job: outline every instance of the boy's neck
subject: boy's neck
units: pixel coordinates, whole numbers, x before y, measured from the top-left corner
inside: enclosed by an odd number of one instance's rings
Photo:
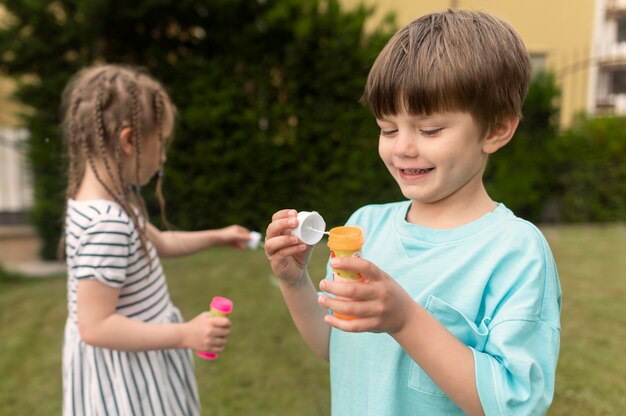
[[[407,213],[406,218],[407,222],[433,229],[453,229],[469,223],[478,219],[495,209],[497,205],[489,196],[482,186],[480,191],[474,194],[471,199],[464,199],[461,201],[453,195],[445,199],[432,203],[422,203],[413,201]]]

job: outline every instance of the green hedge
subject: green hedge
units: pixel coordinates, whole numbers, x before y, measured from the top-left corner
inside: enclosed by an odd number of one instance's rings
[[[342,223],[355,208],[367,202],[383,202],[400,197],[377,157],[377,127],[368,110],[358,103],[369,67],[394,30],[392,18],[385,20],[376,32],[365,34],[364,23],[373,10],[358,8],[349,12],[341,9],[338,0],[269,0],[265,1],[225,0],[208,2],[152,0],[134,2],[18,1],[6,0],[3,5],[14,16],[0,32],[0,54],[3,58],[1,70],[17,78],[30,74],[20,86],[16,97],[36,110],[24,119],[31,132],[30,155],[34,173],[35,205],[31,218],[44,239],[43,257],[54,258],[61,229],[65,181],[65,164],[58,128],[59,97],[65,83],[75,71],[96,61],[142,64],[168,87],[181,116],[166,168],[165,189],[170,223],[181,229],[215,228],[237,222],[263,232],[274,210],[285,207],[320,211],[331,225]],[[152,212],[158,211],[148,188],[145,192]]]
[[[535,222],[545,221],[547,204],[556,193],[557,179],[556,167],[553,162],[554,156],[553,144],[557,137],[558,98],[560,93],[555,83],[554,74],[547,72],[539,72],[533,76],[523,108],[523,117],[513,138],[506,146],[491,156],[485,176],[485,184],[492,197],[497,201],[503,202],[519,216]]]
[[[626,117],[595,118],[581,117],[571,128],[560,136],[555,148],[559,167],[561,191],[560,200],[563,222],[585,222],[596,221],[601,222],[626,221]]]
[[[604,117],[594,118],[582,115],[566,131],[558,132],[556,127],[557,105],[559,93],[552,73],[539,73],[532,80],[528,97],[524,105],[524,118],[512,142],[492,157],[486,176],[486,184],[494,198],[504,202],[519,215],[534,222],[626,222],[626,117]]]
[[[36,110],[23,118],[31,132],[30,157],[34,174],[35,205],[31,217],[44,241],[43,257],[54,258],[61,229],[65,181],[65,162],[59,134],[58,103],[63,86],[75,71],[94,62],[120,62],[144,66],[167,86],[179,110],[179,122],[166,167],[165,190],[170,222],[179,229],[216,228],[236,222],[263,232],[273,212],[283,207],[320,211],[330,226],[343,223],[349,214],[362,204],[392,201],[403,198],[376,152],[378,129],[367,108],[358,103],[368,71],[375,58],[395,29],[393,18],[385,19],[377,30],[366,33],[363,26],[373,10],[342,11],[338,0],[217,0],[205,3],[197,0],[81,1],[6,0],[3,4],[12,17],[0,31],[0,70],[21,80],[16,97]],[[569,132],[557,134],[556,123],[558,92],[552,75],[542,73],[534,77],[524,109],[525,117],[512,143],[490,159],[485,182],[493,197],[532,221],[624,221],[624,120],[582,120]],[[144,191],[153,214],[158,212],[150,188]]]

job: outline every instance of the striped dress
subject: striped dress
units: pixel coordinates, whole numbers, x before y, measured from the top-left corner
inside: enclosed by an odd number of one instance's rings
[[[171,302],[165,277],[154,246],[147,242],[152,261],[152,271],[132,221],[118,204],[104,200],[80,201],[69,200],[66,219],[66,250],[68,270],[68,317],[66,323],[63,350],[63,415],[197,415],[200,411],[191,351],[186,349],[155,350],[142,352],[128,352],[89,346],[81,340],[77,325],[77,284],[82,279],[96,279],[106,285],[120,289],[116,312],[129,318],[155,324],[182,322],[181,313]]]

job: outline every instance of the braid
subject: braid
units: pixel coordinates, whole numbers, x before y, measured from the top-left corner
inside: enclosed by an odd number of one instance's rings
[[[163,105],[163,98],[160,92],[156,91],[154,95],[153,105],[155,112],[155,120],[157,127],[157,135],[161,152],[166,152],[163,134]],[[161,164],[161,168],[158,175],[155,190],[155,194],[159,203],[162,223],[168,229],[172,228],[166,217],[166,203],[162,193],[163,173],[163,164]]]
[[[69,134],[69,156],[68,187],[66,191],[66,198],[73,198],[77,191],[79,185],[80,175],[79,159],[77,151],[80,149],[79,138],[78,139],[79,131],[76,119],[79,106],[81,102],[80,98],[74,97],[70,107]]]
[[[67,142],[69,160],[68,163],[68,170],[67,174],[68,178],[68,185],[66,189],[66,199],[63,213],[67,214],[67,200],[74,197],[77,191],[79,178],[78,158],[76,152],[76,147],[78,132],[76,120],[76,115],[78,107],[80,104],[80,99],[72,95],[71,102],[69,108],[69,123],[67,135],[68,137],[68,144]],[[65,259],[65,222],[63,222],[62,233],[57,248],[57,257],[60,261]]]
[[[87,68],[77,73],[70,81],[63,92],[64,130],[69,160],[67,169],[68,181],[66,200],[76,198],[87,168],[104,191],[125,211],[135,226],[142,248],[149,260],[150,271],[153,271],[153,257],[148,249],[148,239],[146,228],[148,216],[145,202],[139,191],[142,179],[143,142],[145,138],[154,139],[154,133],[162,152],[165,148],[165,134],[171,134],[175,113],[175,108],[161,85],[155,80],[138,69],[116,65],[106,65]],[[130,181],[126,177],[126,161],[119,135],[129,122],[131,128],[135,156],[134,179]],[[159,174],[156,191],[164,224],[169,227],[164,214],[164,200],[162,196],[162,179]],[[136,182],[137,186],[127,186],[129,182]]]
[[[153,105],[155,112],[155,120],[157,127],[157,135],[161,151],[165,152],[164,144],[163,131],[163,98],[160,92],[156,91],[154,95]]]
[[[135,154],[135,174],[137,186],[132,188],[131,194],[134,202],[139,209],[141,214],[144,218],[148,218],[147,210],[145,202],[140,193],[140,189],[139,185],[141,180],[141,157],[143,136],[142,111],[139,96],[139,90],[137,85],[134,80],[130,80],[127,85],[131,100],[131,129],[133,133]],[[137,226],[137,231],[139,232],[142,246],[147,256],[151,259],[150,254],[147,249],[145,226],[146,225],[138,222],[136,216],[134,216]],[[152,271],[152,261],[149,262],[150,271]]]
[[[136,164],[135,168],[136,179],[139,184],[140,181],[140,171],[141,149],[142,136],[141,113],[141,108],[139,103],[137,86],[134,81],[130,81],[128,86],[131,99],[131,123],[133,134],[135,138],[135,158]]]
[[[97,86],[96,101],[94,108],[94,118],[96,138],[97,145],[108,176],[112,182],[115,182],[111,167],[109,163],[106,142],[104,116],[104,98],[106,82],[106,77],[103,70],[100,77],[100,81]],[[117,194],[123,197],[125,194],[123,181],[120,182],[121,190],[122,191]],[[109,188],[105,185],[105,189],[113,196],[113,194]],[[102,184],[102,182],[97,174],[96,176]]]

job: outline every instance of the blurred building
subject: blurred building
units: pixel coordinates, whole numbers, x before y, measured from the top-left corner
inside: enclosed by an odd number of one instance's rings
[[[534,70],[546,68],[555,73],[557,82],[561,90],[560,105],[560,126],[564,128],[570,125],[576,114],[583,112],[598,115],[613,114],[626,116],[626,0],[536,0],[514,1],[489,0],[341,0],[346,7],[351,8],[361,3],[376,7],[375,15],[368,27],[373,28],[388,12],[394,12],[398,26],[403,26],[421,15],[434,11],[456,8],[485,11],[500,17],[512,24],[521,35],[530,54]]]
[[[40,244],[34,228],[28,224],[28,214],[33,205],[32,177],[27,158],[27,145],[28,131],[20,124],[19,113],[26,110],[12,98],[15,88],[15,83],[0,73],[0,262],[6,266],[13,262],[29,261],[37,259]],[[5,12],[0,4],[0,21]]]
[[[25,109],[12,98],[15,88],[15,83],[0,74],[0,226],[6,225],[23,224],[27,222],[26,214],[32,205],[32,185],[30,171],[27,162],[26,148],[27,130],[20,126],[19,113]],[[0,4],[0,21],[5,15],[5,11]]]
[[[593,88],[589,89],[588,106],[597,114],[624,114],[626,110],[626,0],[599,0],[596,4],[595,16],[594,45],[594,55],[596,65],[592,66],[590,81]]]

